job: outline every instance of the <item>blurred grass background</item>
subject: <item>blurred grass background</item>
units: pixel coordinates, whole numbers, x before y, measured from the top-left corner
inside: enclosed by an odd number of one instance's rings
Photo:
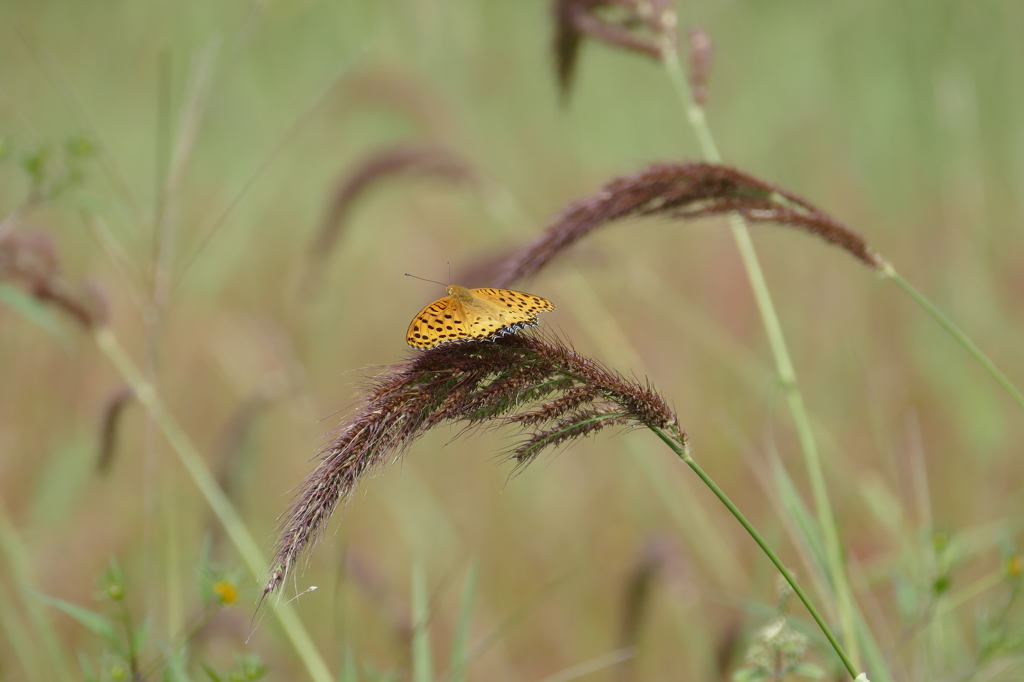
[[[566,203],[650,162],[697,157],[695,143],[663,71],[648,60],[587,44],[570,104],[561,107],[552,76],[548,3],[445,0],[136,3],[7,2],[0,6],[0,128],[9,151],[0,168],[0,205],[7,216],[30,190],[21,159],[73,135],[87,135],[99,148],[78,185],[20,219],[53,235],[70,280],[95,279],[109,295],[113,329],[141,362],[144,316],[89,225],[104,224],[147,283],[153,267],[156,214],[197,71],[209,70],[181,180],[166,199],[175,233],[173,284],[158,346],[161,392],[215,470],[227,470],[233,499],[269,555],[276,520],[372,366],[401,360],[407,322],[440,288],[401,276],[406,272],[439,280],[531,239]],[[462,577],[475,559],[480,571],[472,640],[502,627],[496,641],[469,669],[470,680],[537,680],[615,649],[629,575],[654,544],[664,559],[635,664],[636,679],[719,679],[721,656],[742,662],[743,638],[764,622],[749,605],[774,602],[774,570],[714,498],[646,432],[602,437],[549,457],[513,479],[495,456],[509,442],[501,433],[435,432],[361,490],[297,578],[302,616],[332,666],[348,644],[364,665],[404,675],[409,650],[393,622],[407,617],[413,559],[426,566],[437,650],[450,646]],[[707,116],[727,162],[797,191],[852,226],[965,329],[1019,385],[1024,311],[1024,90],[1024,6],[1007,2],[786,2],[695,2],[678,5],[681,27],[703,24],[716,45]],[[904,582],[927,594],[930,534],[942,528],[958,543],[954,589],[999,568],[998,544],[1021,536],[1024,418],[993,381],[904,296],[844,254],[789,230],[757,226],[753,233],[814,418],[857,594],[878,638],[894,651],[907,620],[893,599]],[[776,452],[804,491],[803,473],[747,281],[723,220],[684,224],[651,220],[608,228],[523,288],[557,303],[541,323],[621,371],[647,375],[676,407],[699,461],[802,574],[765,471]],[[109,474],[94,473],[100,417],[120,377],[70,323],[55,336],[0,305],[0,495],[25,545],[38,590],[92,608],[96,579],[115,555],[128,573],[131,606],[162,633],[195,608],[194,566],[214,526],[208,511],[138,406],[128,407]],[[440,143],[468,159],[492,182],[490,194],[421,177],[383,183],[359,199],[317,292],[296,295],[304,255],[343,170],[374,149],[404,141]],[[267,622],[245,645],[257,585],[245,577],[242,600],[211,623],[200,656],[219,664],[246,650],[259,652],[276,680],[299,675],[291,650]],[[962,668],[972,647],[969,634],[929,667],[915,658],[913,640],[893,655],[907,675]],[[101,646],[71,618],[52,612],[64,650],[96,653]],[[4,679],[22,679],[10,642],[0,641]],[[992,594],[982,592],[948,618],[967,623]],[[169,532],[155,499],[171,500],[176,526]],[[179,603],[168,603],[168,583],[185,585]],[[240,564],[225,545],[218,558],[227,568]]]

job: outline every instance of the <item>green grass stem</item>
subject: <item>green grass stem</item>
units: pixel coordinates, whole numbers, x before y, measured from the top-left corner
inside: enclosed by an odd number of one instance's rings
[[[773,563],[798,596],[822,631],[852,677],[858,680],[867,678],[858,673],[855,666],[798,582],[771,547],[732,501],[690,455],[687,448],[677,442],[661,428],[651,427],[654,432],[663,441],[693,470],[735,517]]]
[[[14,600],[3,583],[0,583],[0,628],[8,639],[13,656],[19,663],[28,680],[46,680],[47,676],[42,669],[41,657],[30,634],[31,630],[24,622],[14,604]],[[69,676],[62,679],[70,679]]]
[[[934,304],[901,276],[896,271],[890,264],[884,263],[882,270],[885,276],[896,284],[943,327],[954,339],[964,347],[1007,392],[1018,405],[1024,408],[1024,395],[968,337]]]
[[[734,213],[729,218],[732,233],[748,276],[775,362],[779,380],[784,392],[808,474],[818,519],[825,545],[829,567],[829,574],[835,594],[842,631],[854,660],[860,660],[852,593],[847,580],[834,514],[828,493],[820,457],[809,416],[799,389],[795,372],[775,309],[747,227],[741,216]],[[667,73],[682,102],[704,158],[712,163],[721,163],[721,156],[710,131],[703,109],[693,99],[675,47],[666,44],[663,61]]]
[[[55,674],[57,679],[64,680],[75,679],[60,644],[58,635],[42,604],[28,594],[25,588],[37,589],[29,551],[1,499],[0,501],[0,549],[7,560],[8,574],[16,586],[23,605],[42,645],[50,664],[50,674]],[[11,616],[4,619],[4,628],[13,621],[14,610],[7,614],[8,607],[4,605],[5,616]],[[20,659],[34,649],[22,649],[16,646],[15,650]],[[12,645],[17,643],[12,639]]]
[[[453,639],[450,669],[449,682],[466,682],[466,670],[469,654],[469,633],[478,581],[478,566],[475,562],[470,568],[467,574],[463,585],[455,634]]]
[[[108,327],[100,326],[92,331],[95,341],[132,389],[136,397],[149,413],[220,522],[245,564],[258,582],[267,575],[268,563],[236,510],[217,483],[215,478],[191,441],[168,410],[152,385],[148,382]],[[275,606],[273,611],[314,682],[334,682],[334,679],[293,606],[286,601]]]
[[[427,592],[425,570],[421,561],[417,560],[414,564],[412,574],[412,605],[414,628],[412,639],[412,682],[433,682],[433,669],[431,653],[429,630],[429,597]]]
[[[636,651],[631,648],[625,648],[612,651],[593,658],[560,671],[552,675],[542,678],[540,682],[571,682],[597,672],[617,665],[636,656]]]
[[[750,580],[723,535],[715,531],[711,518],[691,496],[680,496],[658,461],[651,459],[643,448],[630,439],[629,446],[633,464],[639,468],[677,525],[706,566],[714,567],[713,575],[720,586],[748,585]],[[648,367],[618,318],[607,306],[603,298],[577,266],[570,262],[564,265],[562,280],[568,289],[566,297],[574,300],[575,320],[605,357],[614,358],[637,374],[650,376],[654,373]],[[535,218],[527,212],[509,191],[497,183],[487,186],[491,200],[485,205],[511,239],[517,239],[524,225],[535,223]],[[721,329],[717,327],[702,340],[709,350],[720,352],[724,347],[737,355],[728,363],[730,367],[743,366],[748,372],[760,373],[762,369],[753,358],[743,354],[746,350]],[[640,268],[630,273],[630,280],[639,281],[650,290],[661,286],[646,269]],[[687,326],[688,331],[704,331],[718,324],[710,319],[701,324]],[[747,380],[747,371],[736,371],[741,380]]]

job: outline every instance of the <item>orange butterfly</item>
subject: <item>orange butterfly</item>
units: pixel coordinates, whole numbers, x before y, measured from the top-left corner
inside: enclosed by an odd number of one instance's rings
[[[448,342],[470,339],[479,340],[491,340],[538,323],[539,312],[554,310],[554,305],[549,301],[534,295],[511,290],[487,288],[469,289],[451,284],[447,288],[448,296],[433,302],[420,311],[411,322],[407,334],[407,341],[410,346],[420,349],[429,349]]]

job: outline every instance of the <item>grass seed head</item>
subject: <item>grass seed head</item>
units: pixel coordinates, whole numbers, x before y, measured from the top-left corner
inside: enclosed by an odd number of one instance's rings
[[[101,475],[107,474],[112,467],[117,448],[119,429],[126,407],[131,403],[135,396],[133,390],[127,385],[122,385],[113,391],[107,399],[102,415],[99,433],[99,443],[95,466],[96,472]]]
[[[371,381],[358,411],[346,422],[323,451],[319,463],[300,488],[290,510],[284,515],[273,570],[263,595],[271,594],[283,581],[302,553],[324,528],[339,503],[348,498],[363,478],[404,453],[418,438],[437,425],[460,423],[468,426],[513,425],[526,437],[507,454],[520,467],[532,462],[540,452],[598,432],[609,426],[645,426],[663,429],[685,446],[686,438],[672,410],[652,387],[628,380],[558,341],[520,334],[484,342],[451,343],[414,354],[404,363],[387,367]]]
[[[695,218],[736,212],[752,223],[772,222],[798,228],[843,249],[874,270],[881,268],[882,260],[867,244],[863,237],[806,200],[777,186],[727,166],[702,162],[654,164],[635,174],[615,178],[595,194],[574,203],[535,241],[516,252],[499,268],[493,286],[508,288],[518,281],[533,275],[570,247],[598,228],[625,218],[647,216],[663,216],[677,218]]]
[[[403,143],[398,145],[375,150],[358,161],[345,171],[336,182],[318,232],[309,246],[305,288],[312,286],[321,264],[329,258],[356,201],[371,187],[384,180],[398,176],[422,176],[435,177],[455,183],[467,183],[476,181],[478,175],[469,162],[440,145]]]
[[[558,82],[563,98],[567,98],[573,83],[579,52],[584,36],[608,45],[649,56],[659,61],[663,58],[666,40],[674,47],[676,17],[669,0],[555,0],[552,6],[555,23],[554,52]]]
[[[87,329],[105,324],[107,318],[106,297],[96,284],[89,284],[77,290],[68,283],[62,275],[56,247],[49,233],[43,230],[30,230],[6,235],[0,242],[0,281],[6,281],[18,285],[39,301],[53,305],[66,313]]]
[[[702,26],[695,26],[688,31],[689,53],[689,79],[693,100],[702,107],[706,105],[707,97],[707,85],[713,60],[713,46],[710,36]]]

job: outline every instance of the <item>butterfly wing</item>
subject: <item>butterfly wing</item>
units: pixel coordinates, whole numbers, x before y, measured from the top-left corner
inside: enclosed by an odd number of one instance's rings
[[[416,315],[410,324],[407,333],[407,343],[414,348],[429,349],[446,342],[470,338],[480,338],[472,336],[464,306],[455,298],[449,296],[438,300],[427,306]]]
[[[469,337],[476,340],[491,340],[511,331],[507,322],[501,317],[500,312],[496,307],[485,301],[475,300],[466,309],[466,319],[468,326]]]
[[[485,288],[468,290],[458,288],[462,293],[462,300],[454,296],[449,296],[433,302],[418,313],[409,326],[407,333],[407,343],[414,348],[429,349],[445,343],[466,339],[491,340],[525,327],[536,325],[539,312],[554,310],[554,306],[550,301],[534,295],[510,290]]]
[[[523,327],[537,325],[539,312],[554,310],[554,306],[549,300],[530,294],[512,290],[485,288],[469,290],[474,298],[484,303],[489,314],[501,321],[503,327],[508,327],[510,332]]]

